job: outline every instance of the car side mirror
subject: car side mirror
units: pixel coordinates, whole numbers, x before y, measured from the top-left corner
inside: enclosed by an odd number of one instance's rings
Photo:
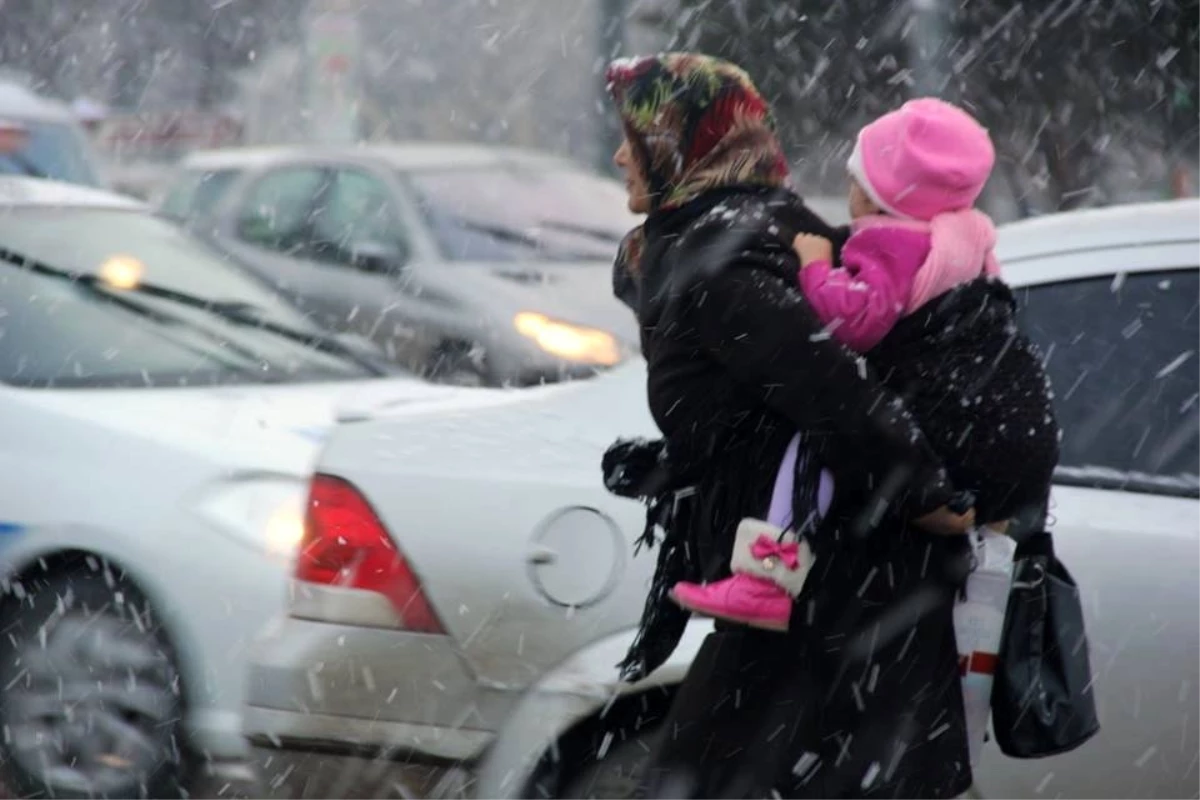
[[[378,241],[362,241],[353,246],[351,256],[352,262],[355,268],[367,272],[381,274],[389,274],[401,271],[408,260],[409,254],[405,247],[397,243]]]

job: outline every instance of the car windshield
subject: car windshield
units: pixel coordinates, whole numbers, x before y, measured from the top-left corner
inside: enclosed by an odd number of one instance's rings
[[[638,222],[626,209],[625,191],[617,182],[562,164],[510,162],[482,167],[414,171],[407,174],[443,256],[452,261],[578,261],[611,260],[622,237]]]
[[[347,354],[322,350],[316,343],[324,334],[262,285],[169,222],[142,212],[106,209],[54,208],[0,208],[0,247],[11,257],[0,262],[0,382],[31,387],[120,386],[175,386],[355,379],[376,374]],[[134,291],[139,283],[213,300],[213,307],[243,307],[266,324],[313,333],[312,343],[209,312],[204,308]],[[50,269],[85,277],[80,281],[64,280],[29,267],[13,255],[38,262]]]
[[[19,139],[14,138],[11,147],[0,147],[0,174],[11,174],[53,179],[88,186],[100,186],[99,181],[90,156],[87,142],[79,129],[71,124],[21,120],[20,125],[21,131]]]

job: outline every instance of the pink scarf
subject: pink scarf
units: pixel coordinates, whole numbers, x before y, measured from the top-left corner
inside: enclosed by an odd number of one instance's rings
[[[987,215],[975,209],[938,214],[929,222],[906,220],[884,215],[873,215],[857,218],[853,223],[854,232],[870,227],[889,227],[928,232],[931,240],[929,255],[914,277],[905,313],[910,314],[929,301],[961,284],[983,277],[999,277],[1001,268],[994,254],[996,239],[995,226]]]

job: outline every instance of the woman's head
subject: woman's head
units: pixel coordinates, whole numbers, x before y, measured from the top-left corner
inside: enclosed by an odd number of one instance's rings
[[[994,148],[987,131],[963,109],[934,98],[920,98],[906,103],[899,109],[884,115],[861,129],[847,166],[853,180],[872,205],[893,216],[928,221],[939,214],[971,208],[982,192],[995,162]]]
[[[787,184],[789,169],[775,133],[771,110],[743,70],[723,60],[695,54],[670,53],[661,55],[614,61],[606,71],[607,82],[622,122],[625,138],[613,161],[625,172],[631,210],[640,213],[679,206],[710,189],[735,185],[780,186]]]

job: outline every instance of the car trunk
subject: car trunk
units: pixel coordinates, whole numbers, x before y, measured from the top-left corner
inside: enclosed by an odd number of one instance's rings
[[[365,495],[420,579],[424,593],[478,677],[493,687],[523,688],[575,651],[598,638],[636,624],[654,562],[653,554],[630,558],[632,538],[641,532],[645,511],[640,504],[608,495],[600,479],[599,462],[605,449],[617,435],[649,435],[654,429],[637,388],[644,379],[644,369],[633,364],[594,381],[491,394],[474,402],[469,397],[439,410],[379,412],[370,421],[340,427],[321,460],[319,470],[348,479]]]

